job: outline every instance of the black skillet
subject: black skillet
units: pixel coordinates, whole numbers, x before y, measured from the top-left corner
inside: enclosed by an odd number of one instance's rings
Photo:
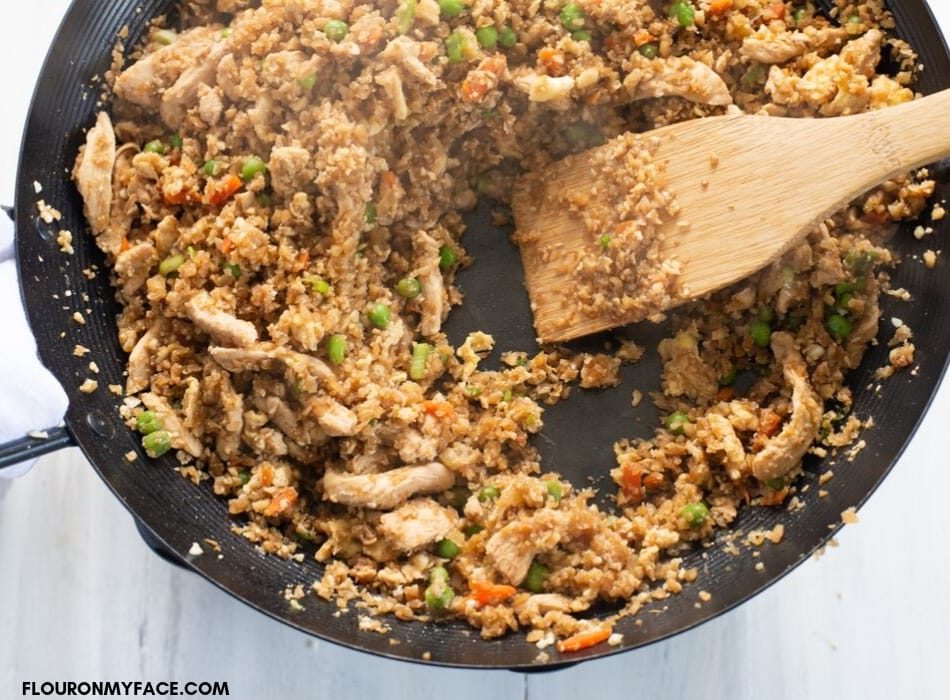
[[[916,374],[905,372],[874,391],[873,370],[886,364],[886,341],[872,348],[850,379],[859,416],[873,416],[876,427],[864,433],[867,446],[852,462],[842,458],[808,462],[807,482],[832,463],[837,477],[823,486],[829,496],[817,499],[818,488],[807,489],[802,510],[747,509],[734,526],[746,530],[785,524],[782,543],[763,549],[760,558],[730,554],[721,546],[691,553],[685,561],[702,573],[694,589],[655,606],[661,614],[641,615],[642,626],[627,618],[616,625],[624,640],[619,647],[598,646],[566,657],[553,652],[548,662],[537,664],[538,649],[518,634],[487,642],[461,624],[421,625],[388,620],[393,632],[387,637],[357,630],[357,614],[334,616],[335,607],[309,596],[302,611],[294,611],[280,595],[288,585],[309,584],[320,577],[322,568],[310,559],[299,565],[259,554],[250,543],[232,534],[225,504],[205,488],[197,488],[174,472],[169,458],[154,464],[143,458],[139,441],[117,418],[118,398],[104,387],[121,383],[125,358],[118,345],[114,324],[117,308],[101,256],[87,234],[79,197],[67,176],[86,128],[93,124],[99,85],[95,79],[109,67],[115,36],[127,24],[132,44],[150,18],[170,10],[171,0],[75,0],[55,38],[38,83],[25,133],[16,194],[17,250],[25,304],[42,358],[71,395],[65,430],[54,431],[48,441],[28,441],[0,450],[0,464],[75,442],[147,534],[169,555],[256,609],[317,637],[380,655],[418,661],[427,653],[431,663],[457,666],[535,670],[628,650],[688,629],[738,605],[780,578],[830,538],[845,508],[862,504],[884,477],[907,444],[941,380],[950,350],[950,279],[944,257],[931,272],[913,258],[935,243],[916,240],[905,230],[896,247],[908,262],[893,270],[894,285],[914,292],[912,304],[884,298],[883,320],[896,315],[912,326],[918,339]],[[545,414],[546,428],[537,441],[549,469],[560,471],[575,482],[600,481],[613,462],[611,443],[621,436],[648,435],[657,417],[646,401],[635,411],[629,399],[632,388],[648,391],[656,386],[659,366],[653,348],[665,329],[643,326],[624,331],[652,348],[642,362],[628,369],[621,389],[581,393]],[[501,349],[534,349],[530,316],[516,251],[481,209],[473,214],[465,243],[476,262],[460,278],[468,300],[450,319],[448,331],[455,341],[474,328],[494,333]],[[950,56],[924,0],[892,2],[899,34],[917,48],[924,66],[917,89],[926,94],[950,86]],[[36,218],[34,180],[43,186],[42,198],[62,211],[63,221],[51,228]],[[221,543],[223,556],[189,556],[191,545],[208,537]],[[92,359],[99,366],[99,390],[91,394],[78,392]],[[74,232],[75,255],[61,254],[55,241],[59,227]],[[934,240],[945,243],[950,232],[950,219],[934,223]],[[712,593],[712,600],[697,609],[694,604],[699,587]],[[83,359],[71,354],[77,342],[93,350]],[[950,186],[941,183],[939,197],[950,198]],[[816,178],[834,163],[816,164]],[[134,465],[125,460],[128,451],[140,454]],[[72,319],[78,310],[87,322],[82,326]],[[765,573],[754,570],[755,561],[764,564]],[[890,336],[883,323],[879,341]],[[82,271],[99,271],[91,280]]]

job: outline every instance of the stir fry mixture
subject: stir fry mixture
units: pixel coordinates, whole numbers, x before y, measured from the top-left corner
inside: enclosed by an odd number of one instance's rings
[[[934,187],[923,172],[889,181],[820,225],[804,242],[757,276],[676,311],[671,336],[661,342],[662,392],[653,397],[665,419],[652,436],[616,444],[615,508],[594,505],[591,488],[546,472],[530,437],[542,429],[545,407],[578,392],[616,385],[620,364],[637,360],[645,349],[628,342],[600,355],[549,346],[504,354],[500,371],[479,366],[495,340],[477,329],[459,346],[449,344],[442,327],[453,305],[463,302],[453,278],[467,264],[461,215],[485,197],[504,203],[515,177],[624,133],[732,110],[798,117],[827,117],[880,108],[912,99],[915,53],[888,33],[894,23],[880,1],[838,2],[831,13],[819,13],[813,2],[757,0],[187,0],[173,22],[160,19],[108,78],[111,100],[89,132],[73,173],[97,244],[105,251],[122,310],[117,331],[128,358],[123,414],[151,457],[177,456],[181,472],[227,499],[235,530],[272,554],[299,558],[312,551],[326,571],[312,594],[402,619],[465,620],[489,638],[517,630],[566,652],[611,639],[612,622],[680,589],[698,574],[680,565],[683,551],[733,522],[739,508],[788,504],[804,457],[850,444],[861,428],[844,381],[876,334],[893,222],[918,215]],[[892,366],[912,364],[913,345],[906,327],[893,340]],[[622,249],[594,239],[590,255],[623,255]],[[584,616],[599,601],[613,604],[609,617]]]

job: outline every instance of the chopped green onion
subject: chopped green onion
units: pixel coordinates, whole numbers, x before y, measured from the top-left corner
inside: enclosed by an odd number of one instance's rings
[[[464,6],[461,0],[438,0],[438,5],[442,16],[446,18],[453,18],[458,16],[464,11]]]
[[[240,278],[241,274],[241,269],[239,265],[233,263],[225,262],[222,265],[222,269],[224,269],[231,273],[231,274],[235,279]]]
[[[233,33],[233,28],[229,26],[222,29],[220,33],[221,38],[230,38]]]
[[[424,598],[428,607],[434,610],[441,610],[447,607],[454,597],[454,593],[448,582],[449,575],[447,570],[444,567],[438,566],[432,569],[430,573],[430,584],[426,589],[424,593]]]
[[[243,181],[248,182],[254,179],[257,175],[266,173],[267,167],[263,160],[256,156],[250,156],[243,162],[240,173]]]
[[[136,419],[136,428],[141,434],[146,435],[164,429],[163,423],[158,415],[154,411],[148,410],[144,410]]]
[[[843,340],[849,336],[852,330],[852,325],[850,321],[842,315],[836,313],[829,316],[826,321],[826,326],[829,333],[833,339],[839,342]]]
[[[404,35],[412,28],[415,19],[416,5],[416,0],[402,0],[396,12],[397,28],[397,34]]]
[[[453,31],[444,41],[446,56],[450,63],[460,63],[464,61],[463,46],[463,36],[457,31]]]
[[[681,27],[687,28],[693,25],[695,21],[695,11],[691,4],[685,0],[675,0],[671,5],[669,11],[669,16],[675,18]]]
[[[484,526],[477,524],[471,524],[463,527],[463,532],[467,537],[471,537],[483,531],[484,530]]]
[[[211,159],[205,162],[202,169],[205,174],[210,177],[217,177],[224,173],[225,167],[221,161],[215,159]]]
[[[330,290],[330,284],[320,277],[316,276],[307,276],[301,279],[305,284],[309,285],[314,292],[323,295],[327,295]]]
[[[313,73],[306,76],[298,78],[296,81],[298,85],[305,90],[312,90],[316,84],[317,81],[317,77],[315,73]]]
[[[709,515],[709,510],[705,503],[701,502],[689,503],[683,506],[680,512],[681,515],[691,527],[698,527],[702,525]]]
[[[159,29],[153,32],[152,37],[156,42],[165,45],[170,45],[176,41],[178,36],[176,31],[169,29]]]
[[[525,587],[530,591],[534,593],[539,593],[543,592],[546,579],[549,573],[549,569],[545,566],[536,562],[532,562],[525,577],[524,582]]]
[[[774,490],[780,490],[786,486],[785,479],[781,477],[777,477],[764,481],[765,485]]]
[[[761,320],[757,320],[749,325],[749,333],[752,338],[754,343],[759,347],[765,348],[769,345],[771,336],[771,328],[769,323]]]
[[[377,220],[377,208],[374,202],[367,202],[365,206],[365,220],[367,224],[375,224]]]
[[[159,263],[159,273],[163,276],[168,276],[177,272],[177,271],[185,261],[185,257],[179,254],[168,257]]]
[[[440,557],[448,559],[454,558],[459,553],[461,549],[457,543],[447,538],[442,538],[436,545],[436,554]]]
[[[506,25],[499,34],[498,43],[504,48],[511,48],[517,44],[518,36],[515,30],[510,25]]]
[[[157,458],[163,455],[171,449],[171,441],[170,434],[164,430],[158,430],[145,435],[142,439],[142,444],[147,455],[151,458]]]
[[[564,5],[559,15],[560,22],[564,28],[571,32],[577,31],[583,29],[585,25],[585,15],[583,9],[573,2],[570,2]]]
[[[445,245],[439,248],[439,265],[441,269],[446,270],[450,269],[456,265],[458,261],[458,254],[453,248],[447,245]]]
[[[651,42],[642,44],[638,47],[638,51],[644,58],[652,59],[656,58],[658,54],[658,44]]]
[[[475,35],[479,45],[486,49],[491,50],[495,49],[499,38],[499,31],[493,26],[484,26],[475,31]]]
[[[546,491],[551,498],[556,502],[560,502],[563,496],[563,492],[561,484],[557,481],[551,480],[545,482]]]
[[[599,243],[602,251],[606,253],[609,249],[611,244],[612,238],[609,234],[602,234],[599,239]]]
[[[669,414],[666,420],[666,425],[669,430],[675,434],[684,434],[684,427],[689,421],[687,413],[683,411],[676,411],[670,414]]]
[[[735,366],[731,366],[720,378],[720,386],[731,386],[735,381],[737,377],[737,370]]]
[[[508,402],[512,401],[513,397],[513,392],[511,388],[507,388],[503,393],[502,398],[502,402]]]
[[[173,148],[178,149],[182,149],[183,141],[181,137],[178,133],[174,133],[169,136],[169,143]]]
[[[143,148],[145,152],[157,154],[162,155],[166,152],[165,145],[159,140],[153,140],[146,143]]]
[[[490,485],[482,488],[478,494],[478,500],[481,502],[485,502],[496,499],[500,496],[500,490],[494,486]]]
[[[575,30],[571,35],[575,41],[586,42],[590,43],[592,40],[592,36],[591,32],[585,29]]]
[[[242,485],[247,484],[251,478],[251,474],[250,470],[245,469],[238,472],[238,477]]]
[[[401,279],[400,279],[396,286],[397,293],[404,298],[411,299],[418,297],[421,292],[421,284],[417,278],[413,277],[406,277]]]
[[[347,343],[346,336],[342,334],[332,334],[327,342],[327,351],[329,360],[334,364],[340,364],[345,360],[347,349]]]
[[[429,355],[431,351],[431,346],[427,343],[413,343],[412,348],[412,354],[410,366],[410,377],[415,380],[424,379],[427,374],[427,363]]]
[[[390,310],[388,306],[382,303],[376,303],[370,310],[367,315],[369,320],[372,325],[379,329],[384,330],[388,327],[390,320]]]
[[[341,20],[332,19],[327,21],[324,27],[324,33],[328,39],[336,43],[342,41],[346,36],[348,32],[348,27],[346,23]]]

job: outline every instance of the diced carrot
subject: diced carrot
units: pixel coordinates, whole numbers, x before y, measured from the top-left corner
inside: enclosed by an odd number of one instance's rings
[[[774,506],[782,504],[791,490],[787,487],[783,488],[766,495],[760,496],[760,504],[768,506]]]
[[[643,484],[646,489],[657,489],[662,487],[665,482],[663,475],[655,472],[650,472],[643,477]]]
[[[547,74],[553,77],[559,77],[565,75],[567,71],[565,58],[563,53],[550,47],[543,47],[538,52],[539,61]]]
[[[642,481],[643,473],[641,467],[631,464],[624,464],[621,469],[621,488],[629,503],[634,505],[638,505],[643,501],[644,491]]]
[[[593,646],[607,640],[610,636],[612,632],[612,627],[608,625],[584,631],[562,640],[557,643],[557,650],[562,653],[576,652]]]
[[[163,201],[167,204],[174,205],[179,205],[189,203],[199,203],[201,199],[193,188],[184,188],[174,192],[170,192],[163,187],[162,194]]]
[[[763,411],[763,413],[760,417],[758,432],[766,437],[771,437],[777,432],[782,421],[782,417],[773,411]]]
[[[261,465],[260,476],[261,476],[260,481],[261,486],[269,486],[273,483],[274,471],[272,465],[266,462]]]
[[[785,7],[784,3],[780,2],[770,3],[769,7],[776,19],[783,19],[785,15]]]
[[[391,188],[395,187],[396,183],[396,174],[392,170],[388,170],[383,173],[382,177],[383,183],[386,187]]]
[[[272,499],[264,511],[264,515],[270,517],[281,513],[291,506],[298,499],[298,494],[295,488],[291,487],[287,487],[278,492]]]
[[[650,32],[642,28],[636,31],[633,36],[634,44],[639,47],[645,44],[653,42],[655,38]]]
[[[450,418],[455,416],[455,410],[451,403],[445,401],[431,400],[427,400],[422,403],[423,409],[426,413],[434,416],[438,418]]]
[[[231,238],[226,236],[223,240],[221,246],[221,253],[228,254],[234,248],[234,244]]]
[[[219,181],[215,182],[206,198],[206,203],[215,206],[221,205],[241,188],[243,183],[240,177],[234,174],[230,174]]]
[[[732,0],[710,0],[709,9],[710,14],[715,15],[721,14],[732,8],[733,2]]]
[[[127,237],[123,236],[121,241],[120,248],[120,252],[124,252],[130,249],[131,245]]]
[[[310,257],[308,251],[301,251],[297,257],[297,261],[299,265],[305,266],[309,261]]]
[[[735,396],[735,389],[730,386],[724,386],[719,389],[716,396],[717,401],[731,401]]]
[[[463,599],[463,603],[469,600],[473,600],[478,606],[491,605],[497,605],[512,597],[517,593],[517,589],[512,586],[504,584],[497,584],[486,582],[470,582],[469,585],[471,592]]]

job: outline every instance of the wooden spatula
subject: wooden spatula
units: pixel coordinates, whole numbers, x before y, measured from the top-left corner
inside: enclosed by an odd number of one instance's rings
[[[665,165],[665,187],[681,205],[680,214],[660,225],[662,256],[681,263],[680,291],[667,306],[702,296],[743,278],[768,265],[831,214],[856,197],[891,177],[950,156],[950,89],[890,108],[845,117],[800,119],[734,114],[692,120],[657,129],[642,136],[658,139],[654,162]],[[548,193],[569,193],[593,199],[605,190],[602,174],[591,167],[595,152],[610,145],[565,158],[546,170],[540,192],[537,177],[529,188],[521,178],[513,191],[512,208],[517,232],[530,232],[519,244],[538,337],[543,342],[560,342],[642,319],[635,312],[627,317],[578,311],[576,297],[559,261],[582,247],[596,255],[595,237],[571,208],[538,206]]]

